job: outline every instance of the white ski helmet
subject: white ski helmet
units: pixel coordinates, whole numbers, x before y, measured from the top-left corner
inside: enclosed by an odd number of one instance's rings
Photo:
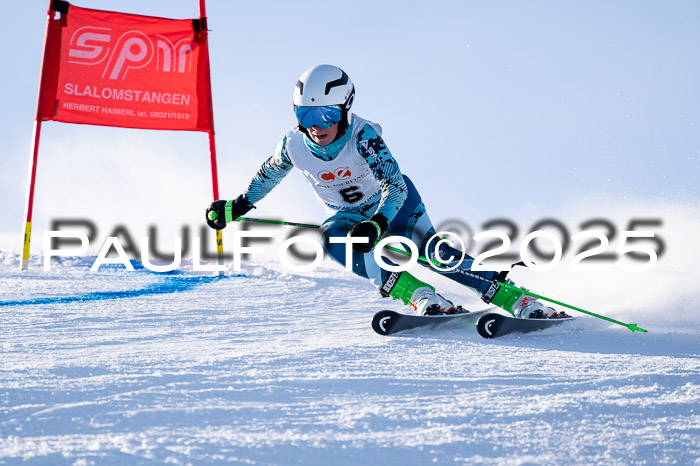
[[[301,75],[295,87],[293,100],[294,108],[301,107],[317,107],[338,105],[344,114],[343,121],[349,126],[351,113],[350,109],[353,103],[355,92],[354,85],[346,73],[341,69],[335,66],[325,64],[310,68]]]

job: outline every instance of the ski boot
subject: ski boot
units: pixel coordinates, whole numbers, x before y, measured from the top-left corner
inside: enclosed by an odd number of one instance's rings
[[[549,318],[547,319],[571,317],[563,311],[558,312],[552,308],[544,305],[537,299],[522,292],[517,289],[507,289],[494,284],[491,285],[482,298],[486,302],[502,308],[513,315],[517,318]],[[511,280],[505,280],[505,283],[515,286]]]
[[[379,290],[382,296],[402,300],[404,304],[412,306],[417,315],[424,316],[454,314],[470,312],[460,306],[456,306],[450,301],[435,292],[435,288],[428,284],[421,281],[404,271],[405,272],[392,272]]]

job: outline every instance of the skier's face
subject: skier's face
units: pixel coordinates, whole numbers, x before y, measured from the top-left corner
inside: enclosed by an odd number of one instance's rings
[[[329,128],[323,129],[318,126],[312,126],[311,128],[307,128],[308,135],[315,143],[320,145],[325,146],[333,142],[337,136],[338,130],[338,125],[337,123]]]

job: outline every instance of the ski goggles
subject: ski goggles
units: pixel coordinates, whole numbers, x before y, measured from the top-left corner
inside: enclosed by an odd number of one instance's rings
[[[317,126],[323,129],[327,129],[340,122],[342,115],[339,105],[333,105],[331,106],[316,107],[302,106],[295,107],[295,111],[298,123],[304,128],[310,128],[314,126]]]

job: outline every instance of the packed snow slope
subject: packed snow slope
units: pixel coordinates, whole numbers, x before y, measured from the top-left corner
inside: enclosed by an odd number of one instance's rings
[[[640,334],[586,316],[568,329],[490,340],[481,339],[473,329],[447,328],[382,338],[369,327],[373,313],[381,309],[401,310],[401,304],[381,298],[370,284],[329,263],[309,273],[290,273],[273,261],[245,263],[240,273],[217,278],[183,270],[165,275],[113,266],[90,272],[91,258],[65,259],[46,273],[35,263],[29,272],[19,273],[16,253],[0,253],[0,462],[30,464],[175,464],[227,462],[245,464],[653,464],[700,464],[700,342],[696,318],[663,319],[675,310],[670,306],[636,314],[615,312],[615,305],[595,310],[613,312],[613,317],[632,317],[650,333]],[[483,307],[476,298],[450,287],[448,296],[474,308]]]

